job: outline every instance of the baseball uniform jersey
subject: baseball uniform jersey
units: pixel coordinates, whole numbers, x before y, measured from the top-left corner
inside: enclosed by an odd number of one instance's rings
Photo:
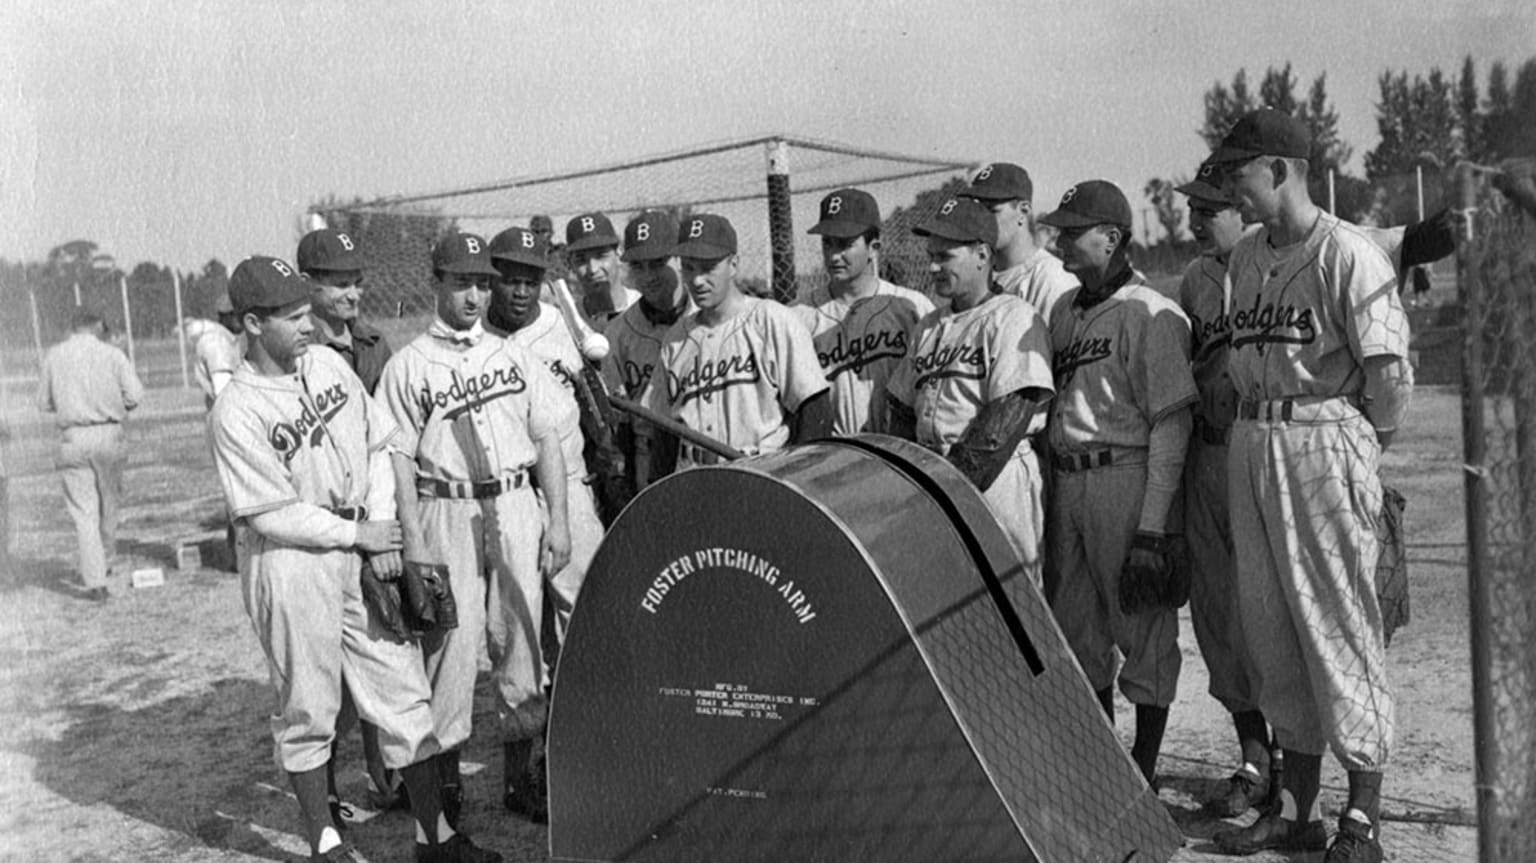
[[[1043,321],[1050,322],[1056,304],[1065,293],[1078,285],[1077,279],[1066,271],[1060,259],[1044,248],[1039,248],[1028,260],[1016,266],[994,273],[993,281],[996,291],[1021,297],[1032,305],[1040,315]]]
[[[1188,319],[1173,301],[1135,278],[1092,306],[1077,303],[1081,288],[1070,291],[1057,303],[1050,329],[1057,391],[1047,432],[1055,470],[1049,511],[1051,546],[1047,559],[1055,571],[1053,610],[1093,688],[1100,691],[1116,683],[1116,649],[1125,657],[1118,676],[1121,690],[1134,704],[1164,707],[1173,701],[1180,664],[1175,609],[1162,607],[1127,616],[1119,609],[1118,581],[1140,519],[1150,433],[1158,420],[1193,403],[1198,396],[1189,365],[1190,328]]]
[[[1207,253],[1189,264],[1180,283],[1179,304],[1190,319],[1192,372],[1199,392],[1193,434],[1185,462],[1182,502],[1191,569],[1190,609],[1192,626],[1209,674],[1209,692],[1231,713],[1257,710],[1255,687],[1242,633],[1233,560],[1233,543],[1227,504],[1227,443],[1236,411],[1236,396],[1226,367],[1230,335],[1230,284],[1225,260]]]
[[[222,325],[215,324],[209,327],[197,341],[194,350],[196,360],[193,367],[194,379],[204,395],[205,407],[210,407],[221,389],[226,385],[243,359],[245,347],[244,335],[232,333]]]
[[[946,455],[988,403],[1029,388],[1055,390],[1048,359],[1050,342],[1045,323],[1025,300],[1009,295],[990,295],[978,305],[958,313],[950,309],[929,311],[915,326],[910,354],[897,367],[890,381],[890,396],[913,409],[918,443]],[[1039,545],[1044,522],[1041,501],[1042,478],[1035,450],[1027,438],[1021,441],[992,485],[983,493],[996,517],[1015,544],[1030,580],[1038,587],[1041,581]]]
[[[524,327],[504,336],[527,350],[532,357],[543,362],[559,385],[555,421],[568,477],[567,512],[571,547],[569,564],[549,580],[558,641],[563,644],[565,631],[588,566],[603,536],[603,528],[598,516],[583,454],[584,438],[580,428],[580,413],[575,388],[584,360],[559,310],[542,302],[539,315]]]
[[[459,624],[425,660],[433,689],[432,708],[438,737],[446,749],[456,748],[470,736],[477,659],[483,631],[488,635],[502,727],[512,740],[534,735],[542,729],[545,715],[544,672],[539,641],[542,618],[542,577],[538,569],[542,514],[529,480],[529,470],[537,461],[536,439],[559,435],[559,387],[543,365],[518,344],[486,333],[478,322],[470,330],[456,331],[436,319],[426,332],[395,354],[385,367],[378,392],[401,427],[399,451],[414,454],[426,553],[448,569],[459,612]]]
[[[647,385],[646,404],[653,409],[749,455],[779,451],[789,440],[788,415],[806,399],[828,389],[809,332],[793,311],[773,301],[747,296],[744,311],[714,325],[704,324],[697,311],[686,314],[665,335],[658,366]],[[679,467],[713,461],[685,444],[679,457]]]
[[[388,449],[397,431],[389,415],[372,401],[343,359],[324,347],[314,346],[298,359],[296,374],[265,377],[244,363],[216,402],[208,419],[217,473],[237,529],[237,549],[245,606],[269,663],[279,702],[271,721],[277,761],[284,770],[303,773],[327,762],[345,682],[359,714],[380,729],[381,752],[387,767],[405,767],[437,753],[420,647],[394,638],[369,616],[362,599],[354,519],[392,520],[396,514]],[[268,534],[256,530],[253,520],[283,512],[285,529]]]
[[[834,296],[827,285],[820,286],[793,308],[812,333],[818,361],[831,387],[835,434],[886,433],[890,427],[886,392],[892,373],[908,353],[914,325],[935,308],[925,295],[880,279],[872,295],[849,302]]]
[[[1391,261],[1365,232],[1322,212],[1306,238],[1287,247],[1273,248],[1266,228],[1241,239],[1231,254],[1232,305],[1229,371],[1240,402],[1229,451],[1229,496],[1244,633],[1259,681],[1258,702],[1282,746],[1314,755],[1330,747],[1348,770],[1380,770],[1388,757],[1394,726],[1393,702],[1386,676],[1381,612],[1374,585],[1382,495],[1377,471],[1380,451],[1374,427],[1360,409],[1367,358],[1407,356],[1409,332]]]

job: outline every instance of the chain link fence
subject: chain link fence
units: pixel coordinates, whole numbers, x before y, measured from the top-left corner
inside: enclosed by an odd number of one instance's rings
[[[1485,192],[1472,212],[1473,240],[1463,245],[1458,265],[1466,314],[1464,420],[1466,434],[1469,560],[1473,623],[1474,714],[1477,725],[1477,775],[1482,863],[1515,863],[1536,858],[1536,684],[1536,336],[1536,221],[1505,203],[1497,193]]]

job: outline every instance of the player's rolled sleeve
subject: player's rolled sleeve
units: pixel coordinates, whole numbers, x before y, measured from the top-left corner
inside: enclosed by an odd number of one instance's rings
[[[1025,389],[1036,388],[1054,392],[1055,386],[1049,358],[1051,353],[1049,332],[1041,318],[1027,302],[1013,297],[1008,301],[1000,298],[991,302],[1009,302],[1006,312],[998,317],[988,350],[993,359],[984,387],[984,401],[991,403]]]
[[[1384,252],[1368,244],[1361,244],[1360,248],[1347,249],[1339,260],[1341,283],[1346,286],[1345,294],[1348,305],[1349,339],[1356,356],[1360,361],[1377,356],[1407,357],[1409,326],[1397,288],[1397,276]]]
[[[425,421],[419,406],[412,397],[406,366],[410,348],[391,357],[386,364],[376,391],[397,429],[392,444],[397,451],[408,454],[414,458],[420,443],[420,437]]]
[[[1140,389],[1138,403],[1145,406],[1145,416],[1150,427],[1171,412],[1198,400],[1198,390],[1190,370],[1190,351],[1191,331],[1188,319],[1178,308],[1170,303],[1164,306],[1152,306],[1150,321],[1143,331],[1142,344],[1132,346],[1128,358],[1132,371],[1131,378]]]

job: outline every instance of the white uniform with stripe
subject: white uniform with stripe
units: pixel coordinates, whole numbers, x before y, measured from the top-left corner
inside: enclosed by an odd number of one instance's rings
[[[1018,296],[1030,303],[1046,323],[1050,321],[1056,305],[1064,294],[1079,285],[1077,279],[1065,270],[1061,260],[1044,248],[1039,248],[1029,259],[1018,265],[994,273],[993,282],[997,291]]]
[[[1045,323],[1027,302],[1011,295],[990,295],[978,305],[959,313],[949,309],[931,311],[916,325],[910,357],[898,367],[890,383],[890,396],[914,409],[918,442],[943,455],[960,439],[985,405],[1030,387],[1054,391],[1049,359],[1050,340]],[[1027,575],[1038,588],[1041,582],[1040,544],[1043,527],[1042,478],[1037,456],[1029,438],[1023,439],[984,496],[1001,525],[1017,547]]]
[[[1365,232],[1324,212],[1305,239],[1286,248],[1273,249],[1266,229],[1243,238],[1231,254],[1232,338],[1228,371],[1241,402],[1229,453],[1229,493],[1244,631],[1259,683],[1258,702],[1282,746],[1315,755],[1330,747],[1349,770],[1380,770],[1388,758],[1394,727],[1393,701],[1386,677],[1381,611],[1373,582],[1379,548],[1376,529],[1382,506],[1378,467],[1380,450],[1372,424],[1361,411],[1365,360],[1375,356],[1406,357],[1409,333],[1391,261]]]
[[[605,333],[610,349],[601,366],[604,381],[611,392],[633,401],[640,401],[659,361],[663,340],[672,323],[654,323],[645,313],[643,303],[636,302],[608,324]],[[633,469],[638,487],[644,487],[650,480],[650,451],[653,435],[650,426],[625,414],[622,421],[631,424],[634,430],[635,449]]]
[[[933,302],[920,293],[880,279],[873,295],[850,302],[834,297],[827,286],[818,287],[799,305],[792,307],[812,332],[817,358],[830,385],[835,414],[834,434],[849,435],[868,432],[885,433],[889,430],[889,411],[886,399],[890,376],[909,352],[913,328],[918,320],[934,310]]]
[[[561,399],[556,422],[567,473],[567,512],[571,547],[569,564],[549,580],[558,640],[563,643],[565,631],[589,564],[603,538],[603,528],[598,516],[583,454],[584,438],[580,428],[580,411],[574,385],[584,360],[558,308],[541,303],[539,317],[507,337],[544,363],[560,386]]]
[[[806,399],[827,389],[809,332],[793,311],[774,301],[747,296],[745,310],[715,325],[706,325],[695,311],[687,314],[670,329],[664,339],[659,364],[647,387],[646,406],[749,455],[779,451],[787,444],[790,432],[788,417]],[[713,463],[715,459],[685,443],[679,456],[679,467]]]
[[[1194,431],[1185,463],[1182,499],[1191,568],[1191,624],[1209,672],[1209,692],[1232,714],[1257,709],[1255,687],[1243,637],[1237,595],[1227,491],[1228,442],[1236,410],[1236,395],[1226,368],[1230,334],[1230,283],[1225,260],[1206,253],[1186,267],[1179,289],[1179,303],[1190,319],[1192,371],[1201,397],[1195,406]]]
[[[383,761],[390,768],[405,767],[438,752],[420,647],[394,638],[369,617],[360,592],[361,556],[355,550],[356,524],[333,513],[336,509],[366,507],[369,519],[390,520],[395,516],[394,485],[388,449],[398,434],[391,416],[367,396],[362,384],[340,356],[325,347],[312,346],[298,360],[296,374],[268,378],[242,363],[213,406],[208,421],[216,469],[237,528],[237,550],[245,606],[267,657],[278,704],[270,722],[278,765],[290,772],[306,772],[327,763],[344,681],[361,716],[378,727]],[[255,532],[249,518],[290,508],[296,530],[274,537]]]
[[[470,735],[477,659],[484,634],[488,634],[503,731],[508,739],[528,738],[542,729],[546,710],[540,635],[542,616],[542,579],[538,567],[543,515],[529,479],[537,457],[535,439],[558,435],[559,389],[543,364],[518,345],[484,332],[478,323],[467,333],[468,343],[439,320],[389,360],[377,390],[402,428],[400,450],[414,454],[420,499],[419,514],[430,561],[448,566],[460,622],[426,658],[438,737],[446,749],[458,748]],[[462,484],[497,482],[508,487],[498,495],[481,499],[440,496],[422,487],[433,482]]]
[[[1095,691],[1109,688],[1116,681],[1116,650],[1125,658],[1119,673],[1120,687],[1132,704],[1166,707],[1174,698],[1180,663],[1175,609],[1162,607],[1127,616],[1120,611],[1118,581],[1140,519],[1147,472],[1147,451],[1151,430],[1159,419],[1196,401],[1197,391],[1189,368],[1189,321],[1175,303],[1135,278],[1093,307],[1084,308],[1075,303],[1081,288],[1072,290],[1057,304],[1051,327],[1056,388],[1048,434],[1054,472],[1049,510],[1051,545],[1047,559],[1054,572],[1052,605],[1058,621]]]

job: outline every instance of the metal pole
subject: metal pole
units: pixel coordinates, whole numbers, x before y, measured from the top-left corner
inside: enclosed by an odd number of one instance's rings
[[[1422,222],[1425,217],[1424,194],[1423,169],[1422,165],[1415,165],[1417,196],[1417,207],[1418,221]]]
[[[172,268],[172,275],[175,313],[176,315],[177,339],[183,388],[190,388],[191,384],[188,363],[181,290],[181,284],[178,273]]]
[[[1330,214],[1337,215],[1335,182],[1335,170],[1330,169],[1328,173],[1327,183],[1328,197],[1328,211]]]
[[[129,297],[125,275],[120,274],[119,279],[121,299],[124,315],[124,324],[129,358],[132,365],[137,368],[136,361],[135,342]]]
[[[73,285],[74,304],[76,308],[82,307],[82,297],[80,287],[77,280]]]
[[[789,143],[781,139],[772,139],[766,143],[768,207],[771,267],[771,288],[776,299],[787,305],[795,301],[797,290],[795,278],[794,245],[789,169]]]
[[[40,322],[40,317],[33,286],[29,284],[28,289],[32,328],[39,369],[41,368],[44,355],[44,350]]]
[[[1495,779],[1495,727],[1492,698],[1490,625],[1492,604],[1488,566],[1488,533],[1484,383],[1486,378],[1483,358],[1485,297],[1478,270],[1477,250],[1473,247],[1474,237],[1475,187],[1466,171],[1457,177],[1461,206],[1466,216],[1465,232],[1456,255],[1458,284],[1465,316],[1462,417],[1464,445],[1464,479],[1468,558],[1468,591],[1470,608],[1475,760],[1475,782],[1479,832],[1479,859],[1485,863],[1496,862],[1497,800],[1493,785]]]

